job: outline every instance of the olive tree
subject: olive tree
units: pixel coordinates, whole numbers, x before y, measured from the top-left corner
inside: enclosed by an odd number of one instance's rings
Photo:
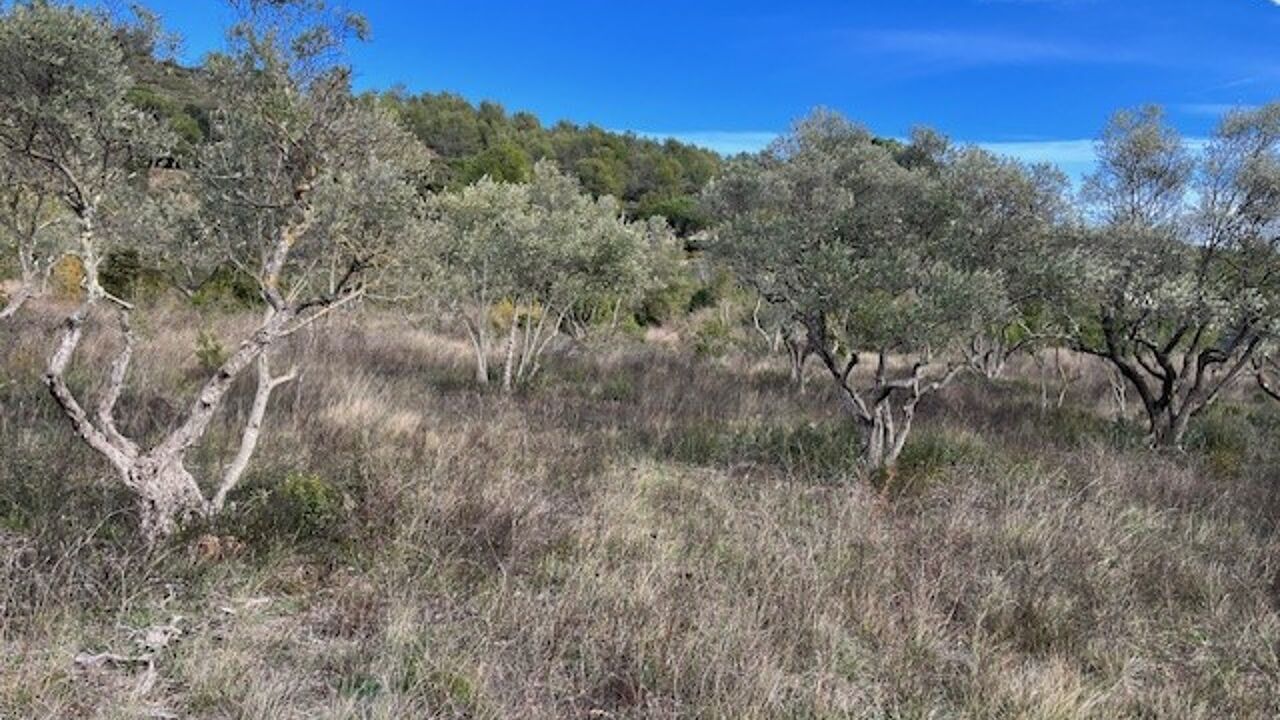
[[[115,302],[123,339],[93,417],[66,381],[66,372],[81,341],[89,311],[106,297],[98,280],[99,241],[92,233],[97,200],[123,178],[109,162],[119,155],[99,145],[117,131],[125,148],[145,135],[123,121],[135,117],[123,101],[129,84],[107,26],[81,13],[39,5],[29,12],[53,15],[41,46],[19,54],[39,73],[53,57],[46,48],[67,44],[65,57],[75,56],[76,73],[47,70],[56,81],[34,85],[25,101],[49,117],[36,117],[34,124],[56,141],[28,153],[35,159],[46,158],[65,178],[67,203],[81,224],[81,254],[85,268],[86,300],[68,319],[44,379],[78,436],[107,460],[138,499],[143,535],[151,542],[170,534],[185,519],[219,512],[242,475],[256,447],[270,392],[291,375],[272,376],[266,353],[281,340],[326,313],[361,296],[373,271],[395,258],[395,246],[412,232],[418,204],[415,170],[424,152],[390,117],[357,101],[350,92],[348,70],[333,61],[352,23],[323,13],[321,3],[264,1],[238,4],[242,20],[232,28],[229,52],[210,58],[207,70],[218,101],[209,145],[202,149],[189,187],[200,222],[173,256],[185,263],[232,262],[258,281],[263,303],[262,321],[203,382],[184,413],[156,441],[143,445],[116,424],[115,407],[124,389],[135,344],[129,322],[131,305]],[[256,364],[259,381],[236,455],[204,487],[187,468],[187,454],[202,439],[236,378]],[[112,115],[122,118],[93,133],[76,125]],[[113,168],[89,174],[80,167]],[[84,56],[91,37],[94,56]]]
[[[1079,271],[1071,334],[1075,348],[1108,361],[1135,390],[1146,413],[1151,443],[1176,447],[1181,441],[1190,420],[1208,406],[1245,370],[1274,332],[1280,308],[1280,265],[1277,260],[1277,220],[1280,216],[1280,103],[1258,109],[1234,112],[1223,119],[1204,152],[1194,154],[1155,108],[1121,112],[1112,119],[1098,143],[1100,167],[1084,188],[1097,220],[1068,251]]]
[[[87,305],[76,316],[81,323],[90,306],[108,296],[98,281],[98,270],[112,239],[99,230],[104,216],[121,212],[121,196],[152,159],[166,152],[173,138],[152,118],[133,108],[125,99],[132,83],[111,22],[103,15],[47,2],[25,2],[12,5],[0,18],[0,142],[7,195],[6,224],[16,243],[26,281],[35,270],[36,248],[49,213],[64,213],[74,221],[76,241],[73,249],[83,265]],[[57,208],[44,207],[52,199]]]
[[[785,306],[771,302],[766,302],[763,297],[757,295],[752,310],[752,324],[757,333],[761,336],[766,347],[773,353],[784,349],[788,358],[789,378],[792,384],[803,393],[806,383],[805,368],[809,359],[815,354],[815,349],[804,326]]]
[[[1003,313],[991,316],[991,322],[979,328],[963,346],[970,367],[991,380],[1001,375],[1011,356],[1031,349],[1055,334],[1047,307],[1061,296],[1063,273],[1053,249],[1058,232],[1070,218],[1065,175],[1049,165],[1027,165],[973,146],[950,152],[939,169],[948,205],[947,248],[948,262],[966,269],[1001,273],[1007,298]]]
[[[435,294],[425,294],[461,322],[474,348],[476,382],[483,384],[489,381],[488,359],[496,341],[494,333],[503,332],[502,386],[505,391],[537,375],[543,353],[565,327],[566,321],[582,304],[607,293],[623,299],[645,284],[649,252],[670,239],[670,232],[661,221],[627,222],[617,201],[607,195],[595,200],[583,192],[575,179],[561,173],[550,161],[537,163],[529,183],[506,183],[484,178],[456,192],[438,195],[430,202],[430,222],[419,262]]]
[[[741,281],[803,325],[814,350],[837,389],[848,416],[863,429],[862,457],[869,470],[892,470],[907,440],[919,401],[951,381],[965,365],[959,342],[1003,311],[1005,303],[999,275],[951,265],[945,251],[945,198],[937,174],[922,166],[909,167],[891,147],[876,141],[866,130],[833,113],[818,110],[759,155],[735,161],[707,191],[706,201],[717,222],[708,251],[734,270]],[[866,360],[871,367],[867,373],[857,372]]]
[[[46,185],[44,169],[31,167],[20,158],[9,155],[5,159],[0,185],[0,245],[15,264],[18,276],[14,287],[0,306],[0,321],[13,317],[29,299],[39,292],[43,274],[50,269],[65,239],[65,215],[54,192]]]

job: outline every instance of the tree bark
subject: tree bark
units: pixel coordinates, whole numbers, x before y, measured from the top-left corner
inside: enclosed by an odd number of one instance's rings
[[[489,381],[488,358],[488,339],[482,324],[474,322],[468,318],[463,321],[472,345],[475,361],[474,379],[480,385],[487,385]]]
[[[242,435],[238,452],[226,469],[222,481],[211,502],[211,511],[215,513],[223,509],[228,495],[239,483],[256,449],[262,425],[272,392],[282,384],[292,381],[297,375],[296,368],[283,376],[272,377],[267,352],[258,355],[257,368],[257,385],[250,411]]]
[[[13,295],[8,298],[3,308],[0,308],[0,320],[6,320],[14,316],[35,293],[35,284],[33,280],[24,279],[19,287]]]
[[[169,456],[152,454],[139,459],[129,473],[130,480],[138,495],[140,531],[145,542],[149,545],[154,545],[169,537],[183,525],[192,520],[209,516],[214,510],[204,497],[194,477],[186,470],[182,453]]]
[[[911,430],[917,405],[926,396],[948,385],[966,365],[962,363],[949,364],[942,374],[931,380],[926,379],[925,372],[929,363],[927,352],[925,359],[913,365],[908,376],[895,379],[889,377],[889,353],[882,349],[875,353],[878,361],[870,388],[865,391],[858,389],[853,380],[853,372],[859,363],[859,354],[852,350],[844,364],[837,360],[822,318],[803,318],[813,351],[823,363],[840,392],[845,407],[851,418],[865,430],[862,447],[862,461],[865,468],[873,472],[893,473]]]
[[[814,352],[807,335],[801,338],[801,333],[793,331],[783,333],[783,341],[786,347],[789,361],[790,373],[790,380],[803,392],[806,384],[805,367],[808,359]]]
[[[199,486],[185,466],[186,453],[201,438],[235,378],[272,343],[284,335],[292,313],[269,310],[260,328],[204,384],[183,422],[152,449],[144,452],[116,426],[115,408],[125,383],[133,346],[127,308],[120,308],[123,348],[111,365],[107,386],[96,407],[96,418],[91,418],[66,383],[65,374],[83,336],[84,323],[95,302],[96,292],[66,319],[61,340],[50,361],[43,380],[76,433],[113,466],[121,480],[138,498],[141,535],[151,545],[169,536],[188,519],[207,516],[221,508],[227,494],[239,480],[255,447],[270,391],[293,376],[271,378],[265,362],[260,365],[259,388],[240,447],[213,501],[206,500]]]
[[[1206,325],[1185,324],[1159,342],[1130,333],[1122,337],[1113,320],[1104,317],[1102,325],[1104,344],[1101,348],[1078,344],[1077,349],[1107,360],[1137,393],[1147,418],[1149,443],[1154,447],[1180,447],[1191,419],[1211,405],[1224,388],[1228,387],[1251,362],[1263,338],[1261,333],[1249,322],[1244,322],[1228,336],[1209,341],[1216,333]]]
[[[504,393],[510,393],[513,386],[514,365],[516,356],[516,346],[518,337],[519,305],[515,304],[513,310],[506,346],[503,372],[502,389]]]

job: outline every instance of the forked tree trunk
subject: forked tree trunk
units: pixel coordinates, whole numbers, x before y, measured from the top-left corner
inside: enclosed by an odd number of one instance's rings
[[[997,336],[987,333],[982,333],[972,337],[966,349],[966,359],[970,368],[988,380],[996,380],[1003,376],[1011,358],[1026,347],[1026,342],[1011,342],[1002,336]]]
[[[151,545],[171,535],[182,523],[196,517],[205,517],[221,509],[227,495],[239,481],[257,442],[259,429],[271,390],[292,377],[271,378],[265,361],[260,361],[258,390],[241,441],[240,451],[227,469],[212,500],[208,500],[185,465],[187,452],[201,439],[236,378],[255,360],[259,360],[272,344],[284,335],[292,313],[269,310],[261,326],[207,380],[180,424],[151,449],[143,450],[117,427],[114,408],[123,390],[133,350],[133,336],[128,324],[128,309],[119,309],[124,346],[111,365],[107,386],[92,418],[65,382],[65,373],[82,338],[84,323],[99,294],[95,293],[66,320],[63,335],[44,376],[46,386],[78,435],[91,447],[111,463],[124,485],[138,496],[141,535]]]
[[[1137,393],[1147,418],[1149,443],[1155,447],[1180,447],[1191,420],[1215,402],[1219,395],[1251,364],[1264,336],[1252,323],[1244,323],[1228,335],[1220,337],[1208,326],[1186,325],[1174,332],[1169,340],[1159,343],[1141,339],[1136,342],[1124,335],[1109,318],[1104,318],[1102,329],[1104,343],[1103,347],[1080,345],[1076,348],[1107,360]]]
[[[803,391],[806,385],[805,368],[808,358],[814,353],[807,336],[793,331],[783,334],[783,343],[787,350],[791,382]]]
[[[484,318],[479,322],[475,322],[468,318],[464,318],[464,323],[468,336],[471,342],[475,361],[474,376],[476,383],[480,385],[487,385],[489,381],[488,356],[489,342],[487,333],[484,327]]]
[[[24,278],[21,284],[14,294],[8,297],[5,304],[0,310],[0,320],[5,320],[13,317],[30,298],[35,294],[36,286],[34,278]]]
[[[964,363],[951,363],[932,379],[925,378],[925,372],[930,365],[927,352],[925,358],[912,366],[907,375],[895,378],[890,377],[888,351],[881,349],[874,354],[878,362],[868,388],[859,389],[852,374],[861,360],[857,351],[851,351],[843,362],[837,358],[823,318],[805,318],[806,329],[811,339],[819,339],[809,344],[828,370],[838,390],[844,406],[850,416],[865,432],[862,442],[861,457],[864,468],[874,473],[893,472],[910,433],[917,406],[924,397],[939,390],[951,382],[964,367]]]
[[[874,472],[894,471],[911,429],[916,404],[919,398],[908,398],[900,410],[901,416],[895,419],[893,405],[888,395],[885,400],[872,409],[870,421],[864,421],[867,431],[863,452],[864,462],[868,469]]]
[[[532,312],[526,311],[521,324],[520,303],[516,304],[506,343],[502,387],[504,393],[510,393],[518,385],[530,381],[541,369],[541,359],[551,342],[562,331],[568,310],[561,311],[549,322],[553,308],[549,305],[543,306],[537,321],[533,321]]]
[[[183,525],[194,519],[209,517],[213,508],[204,497],[194,477],[185,469],[183,453],[176,453],[169,457],[145,456],[137,459],[129,470],[126,485],[132,485],[138,497],[140,531],[147,544],[154,544],[170,536]]]

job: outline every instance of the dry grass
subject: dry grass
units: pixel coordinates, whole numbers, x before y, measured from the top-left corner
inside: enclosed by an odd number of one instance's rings
[[[853,439],[821,381],[797,397],[780,363],[740,357],[709,361],[654,343],[565,352],[538,386],[510,399],[473,387],[464,344],[405,329],[386,316],[342,317],[290,350],[313,358],[300,382],[280,390],[259,456],[230,516],[212,531],[246,545],[216,556],[194,551],[196,531],[152,558],[137,551],[128,499],[60,421],[38,383],[53,315],[29,313],[0,345],[0,718],[179,716],[205,718],[1209,718],[1280,717],[1280,543],[1276,476],[1280,414],[1242,394],[1197,427],[1188,453],[1164,457],[1141,448],[1130,425],[1112,422],[1105,380],[1095,372],[1074,386],[1064,409],[1042,412],[1031,365],[1004,383],[964,382],[927,405],[898,477],[878,488],[859,478],[850,460]],[[203,320],[168,310],[151,323],[125,403],[126,427],[144,434],[170,421],[198,380],[195,333],[204,326],[228,339],[252,318]],[[134,669],[77,669],[79,651],[135,653],[142,630],[175,619],[185,634],[158,652],[154,683]],[[199,459],[210,467],[234,447],[231,421],[216,430]],[[227,414],[244,413],[251,392],[239,387]],[[88,355],[108,354],[112,343],[101,337]],[[95,382],[82,361],[81,386]]]

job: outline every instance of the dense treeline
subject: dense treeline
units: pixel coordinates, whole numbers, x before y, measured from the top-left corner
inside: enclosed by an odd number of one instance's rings
[[[634,217],[664,216],[681,236],[690,235],[706,226],[696,197],[724,162],[717,153],[671,139],[661,141],[562,120],[546,127],[536,115],[525,111],[509,112],[499,103],[488,100],[475,104],[451,92],[411,95],[399,90],[370,94],[368,98],[392,110],[415,136],[439,158],[428,181],[432,189],[459,188],[487,176],[495,181],[522,182],[531,179],[536,162],[548,158],[580,182],[586,191],[596,196],[612,196],[622,201],[628,214]],[[185,67],[164,55],[164,34],[154,17],[145,14],[115,30],[134,84],[128,96],[132,104],[163,119],[178,138],[172,150],[176,164],[190,163],[198,146],[209,136],[209,117],[215,101],[206,69]]]
[[[408,95],[397,91],[379,94],[378,101],[394,109],[413,133],[444,160],[437,183],[441,186],[456,187],[487,177],[501,181],[522,182],[531,178],[535,162],[544,159],[554,160],[563,170],[577,178],[587,192],[597,196],[610,195],[623,201],[629,213],[637,217],[664,216],[684,236],[705,226],[697,204],[697,195],[718,170],[722,160],[715,153],[670,139],[664,142],[608,131],[594,125],[580,126],[564,120],[545,128],[537,117],[527,112],[508,113],[500,104],[488,100],[475,105],[452,93]]]
[[[619,337],[641,323],[681,319],[691,308],[715,307],[715,314],[687,332],[706,355],[748,328],[791,357],[794,378],[804,380],[806,360],[816,357],[858,439],[861,466],[875,473],[894,473],[922,401],[967,371],[996,379],[1013,355],[1066,348],[1102,359],[1140,399],[1152,445],[1180,446],[1190,422],[1241,377],[1252,376],[1270,392],[1280,305],[1280,103],[1228,115],[1204,152],[1193,152],[1154,108],[1118,113],[1099,139],[1100,168],[1077,199],[1059,171],[1000,157],[922,129],[904,143],[885,141],[835,112],[816,110],[763,152],[721,163],[707,151],[563,124],[544,130],[533,116],[448,96],[356,95],[341,49],[367,32],[363,21],[317,0],[241,2],[226,46],[195,72],[151,61],[161,30],[146,16],[127,26],[69,5],[19,2],[0,16],[0,132],[7,255],[17,275],[1,316],[12,316],[59,271],[73,307],[44,373],[50,394],[76,434],[106,461],[138,499],[144,532],[151,541],[169,535],[187,518],[218,513],[252,459],[272,391],[295,376],[271,370],[271,358],[295,333],[333,312],[362,303],[392,303],[433,328],[464,334],[474,352],[476,384],[488,384],[492,360],[506,393],[538,376],[547,352]],[[148,307],[133,289],[144,276],[197,302],[228,296],[259,314],[259,323],[232,350],[209,349],[206,375],[187,408],[163,434],[135,439],[116,426],[115,405],[124,391],[135,341],[130,318]],[[234,458],[204,481],[187,467],[236,378],[254,369],[258,388]],[[110,316],[122,343],[93,413],[67,378],[87,325]],[[676,237],[704,227],[694,258]]]

